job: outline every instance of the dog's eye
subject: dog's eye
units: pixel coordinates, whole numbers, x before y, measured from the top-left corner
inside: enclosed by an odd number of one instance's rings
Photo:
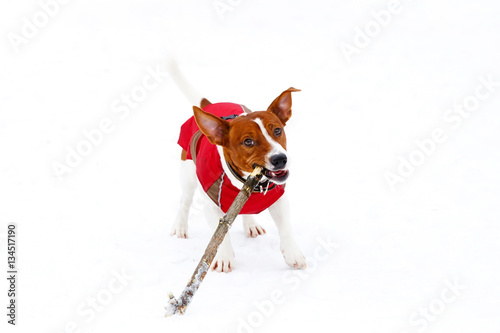
[[[282,130],[281,128],[278,128],[274,129],[274,135],[276,136],[280,136],[282,134]]]
[[[254,145],[254,141],[252,139],[248,138],[244,140],[243,144],[248,147],[253,147]]]

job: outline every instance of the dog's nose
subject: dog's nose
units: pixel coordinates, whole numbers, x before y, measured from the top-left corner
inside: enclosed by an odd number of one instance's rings
[[[273,155],[270,160],[271,164],[276,168],[274,169],[282,169],[286,166],[287,162],[287,157],[285,154],[281,153],[279,154]]]

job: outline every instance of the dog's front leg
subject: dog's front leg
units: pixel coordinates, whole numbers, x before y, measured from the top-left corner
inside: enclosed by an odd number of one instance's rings
[[[228,232],[219,247],[216,255],[213,261],[211,266],[212,270],[216,270],[218,272],[231,272],[234,267],[234,252],[231,243],[229,232]],[[205,194],[206,199],[205,209],[207,221],[212,230],[215,231],[221,218],[225,215]]]
[[[263,227],[256,223],[255,218],[251,215],[243,215],[243,226],[245,234],[249,237],[255,238],[256,237],[260,235],[265,235],[266,231]]]
[[[293,268],[306,268],[306,261],[298,247],[293,237],[291,228],[289,202],[286,193],[268,209],[278,228],[281,243],[280,247],[286,263]]]

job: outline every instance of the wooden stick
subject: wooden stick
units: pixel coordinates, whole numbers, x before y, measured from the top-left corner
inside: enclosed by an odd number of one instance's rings
[[[194,272],[190,280],[178,299],[176,299],[170,292],[169,297],[169,302],[166,308],[166,317],[171,316],[177,313],[182,314],[185,312],[193,297],[207,273],[217,252],[218,248],[235,219],[250,196],[254,188],[258,183],[262,177],[262,167],[256,166],[253,171],[246,181],[225,215],[220,219],[219,224],[212,237],[206,249],[204,254]]]

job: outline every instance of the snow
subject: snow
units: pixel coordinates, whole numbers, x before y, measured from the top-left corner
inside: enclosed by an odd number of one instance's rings
[[[499,216],[500,181],[499,90],[500,72],[499,5],[491,1],[441,0],[401,1],[389,20],[383,13],[396,5],[390,1],[222,1],[233,6],[220,17],[215,8],[221,1],[71,1],[56,8],[52,0],[52,15],[16,52],[8,33],[21,34],[26,20],[44,23],[39,1],[3,2],[0,6],[1,29],[0,108],[0,248],[5,249],[7,224],[18,223],[18,326],[7,325],[5,314],[1,325],[18,332],[271,332],[280,331],[387,332],[500,332],[500,267]],[[230,231],[236,258],[235,270],[228,274],[208,273],[184,316],[164,317],[169,291],[179,296],[212,236],[197,197],[192,210],[188,241],[168,236],[177,209],[180,187],[178,176],[180,150],[176,143],[180,124],[191,115],[191,107],[163,70],[169,53],[175,54],[185,75],[211,102],[239,102],[254,110],[264,110],[281,92],[291,86],[303,90],[293,94],[293,115],[286,129],[292,167],[287,189],[290,195],[294,234],[310,268],[299,272],[287,267],[280,252],[277,231],[267,213],[258,218],[268,233],[253,240],[244,236],[239,218]],[[356,31],[376,28],[375,17],[385,22],[348,61],[340,46],[362,42]],[[386,179],[387,172],[396,173],[411,155],[420,165],[392,190]],[[67,157],[77,166],[60,178],[55,174],[53,162],[65,164]],[[461,104],[479,102],[474,111],[458,113]],[[89,153],[79,160],[69,152],[78,148]],[[7,281],[2,279],[2,302],[6,303]],[[435,141],[435,130],[441,130],[441,142]],[[129,101],[132,93],[141,101]],[[98,143],[89,146],[87,136]]]

